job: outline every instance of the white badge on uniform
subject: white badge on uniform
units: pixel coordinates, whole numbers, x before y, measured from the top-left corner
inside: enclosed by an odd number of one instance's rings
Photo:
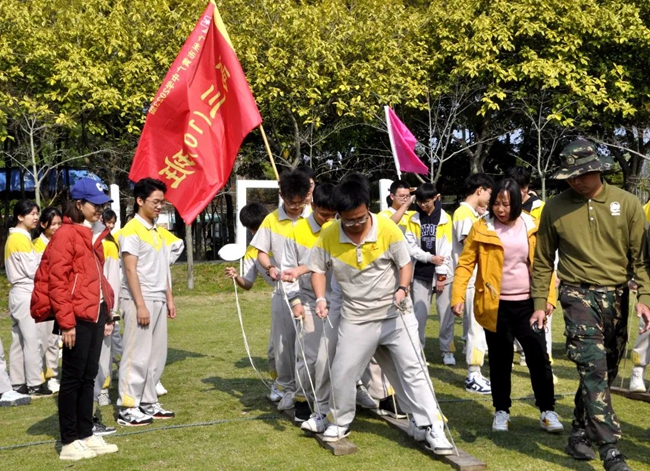
[[[610,205],[610,211],[612,216],[620,216],[621,214],[621,206],[619,202],[612,202]]]

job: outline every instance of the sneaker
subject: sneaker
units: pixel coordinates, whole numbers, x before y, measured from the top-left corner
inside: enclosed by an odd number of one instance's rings
[[[596,458],[596,454],[593,449],[590,440],[587,438],[585,429],[578,429],[574,428],[571,432],[569,436],[567,445],[565,447],[565,452],[577,460],[593,460]]]
[[[521,351],[520,356],[519,365],[524,367],[527,366],[526,358],[524,353],[522,352]]]
[[[61,452],[59,457],[61,461],[62,460],[77,461],[83,459],[93,458],[97,456],[96,452],[86,446],[85,440],[76,440],[69,444],[62,446]]]
[[[550,433],[561,433],[565,429],[560,421],[557,413],[553,411],[545,411],[541,413],[540,420],[540,427]]]
[[[279,390],[279,389],[275,383],[273,383],[270,393],[266,397],[273,402],[278,402],[283,398],[284,394],[284,392]]]
[[[377,412],[379,415],[392,417],[396,419],[403,419],[408,417],[400,408],[395,395],[390,395],[380,401]]]
[[[289,393],[285,393],[281,400],[279,402],[277,408],[279,410],[288,410],[294,407],[295,399],[294,394],[295,393],[291,392]]]
[[[162,396],[168,394],[168,392],[165,387],[164,387],[160,381],[158,381],[155,388],[157,396]]]
[[[315,413],[310,416],[308,420],[302,422],[301,427],[302,430],[311,432],[316,433],[323,433],[329,425],[326,415],[322,414]]]
[[[0,395],[0,407],[5,407],[26,405],[30,404],[32,399],[29,395],[22,394],[14,390],[10,390]]]
[[[610,449],[606,454],[603,465],[606,471],[632,471],[625,461],[625,458],[619,450],[615,449]]]
[[[494,413],[492,428],[493,431],[503,432],[507,432],[509,428],[509,413],[503,410],[499,410]]]
[[[307,420],[311,417],[311,410],[308,401],[295,401],[294,422],[297,423],[301,423]]]
[[[445,352],[443,355],[443,364],[447,366],[455,366],[456,362],[454,354],[451,352]]]
[[[118,451],[117,445],[113,444],[109,444],[100,436],[92,435],[84,440],[87,447],[98,455],[114,453]]]
[[[414,419],[411,416],[409,423],[409,427],[407,431],[408,435],[412,437],[419,442],[425,441],[426,437],[427,429],[429,427],[418,427]]]
[[[630,380],[630,384],[629,388],[630,392],[639,392],[644,393],[646,390],[644,380],[644,373],[645,367],[634,366],[632,370],[632,374]]]
[[[171,419],[175,417],[175,413],[169,410],[165,410],[159,402],[155,402],[157,403],[147,405],[141,404],[140,408],[143,413],[150,416],[154,419]]]
[[[102,407],[111,405],[112,403],[109,397],[109,394],[107,389],[102,389],[98,395],[97,400],[98,405]]]
[[[38,386],[28,387],[28,394],[34,398],[38,398],[51,396],[54,393],[47,387],[46,383],[43,383]]]
[[[24,384],[17,387],[14,387],[14,391],[18,392],[19,394],[28,395],[29,395],[28,388],[26,384]]]
[[[117,422],[118,424],[126,426],[141,426],[148,425],[153,423],[153,417],[142,412],[138,407],[123,409],[119,412]]]
[[[100,436],[106,436],[112,434],[116,432],[116,428],[104,425],[97,417],[93,417],[93,426],[92,431],[93,435]]]
[[[483,395],[491,395],[491,386],[490,381],[483,377],[480,372],[472,372],[474,373],[469,373],[465,381],[465,391]]]
[[[371,397],[367,389],[362,385],[358,385],[356,389],[356,404],[362,408],[367,409],[377,409],[378,405],[379,405],[377,401]]]
[[[53,395],[54,394],[58,393],[60,389],[60,385],[59,381],[55,378],[50,378],[47,382],[47,388],[52,391]]]
[[[449,455],[453,454],[453,447],[446,437],[442,421],[438,421],[426,429],[425,438],[427,444],[427,448],[437,455]]]
[[[347,437],[350,435],[350,429],[345,427],[340,427],[331,423],[324,432],[322,438],[324,442],[335,442]]]

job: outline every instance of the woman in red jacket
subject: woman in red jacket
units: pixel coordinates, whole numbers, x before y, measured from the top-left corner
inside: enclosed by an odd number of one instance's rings
[[[93,435],[93,395],[94,381],[97,374],[101,345],[105,331],[105,325],[112,322],[109,318],[114,299],[112,290],[103,274],[104,259],[102,241],[110,231],[98,222],[105,204],[111,201],[103,192],[96,181],[84,177],[72,187],[70,192],[72,199],[67,205],[62,226],[53,236],[42,258],[48,269],[47,288],[40,283],[38,272],[32,304],[32,312],[38,311],[41,304],[49,302],[61,332],[63,342],[62,373],[59,395],[59,420],[62,446],[60,460],[76,460],[119,451],[117,446],[106,443],[102,437]]]

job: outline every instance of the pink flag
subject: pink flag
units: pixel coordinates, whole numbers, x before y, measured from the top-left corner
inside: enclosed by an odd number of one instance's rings
[[[418,158],[414,151],[417,141],[415,137],[389,106],[385,106],[388,131],[395,160],[398,176],[402,172],[406,172],[424,174],[428,174],[429,170],[427,166]]]

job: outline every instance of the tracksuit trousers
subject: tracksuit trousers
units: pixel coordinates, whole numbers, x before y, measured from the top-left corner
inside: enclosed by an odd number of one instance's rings
[[[9,310],[12,321],[12,342],[9,353],[10,376],[12,384],[17,387],[25,384],[29,387],[37,387],[45,381],[43,373],[42,339],[41,330],[31,316],[30,311],[31,292],[19,291],[12,289],[9,294]]]

